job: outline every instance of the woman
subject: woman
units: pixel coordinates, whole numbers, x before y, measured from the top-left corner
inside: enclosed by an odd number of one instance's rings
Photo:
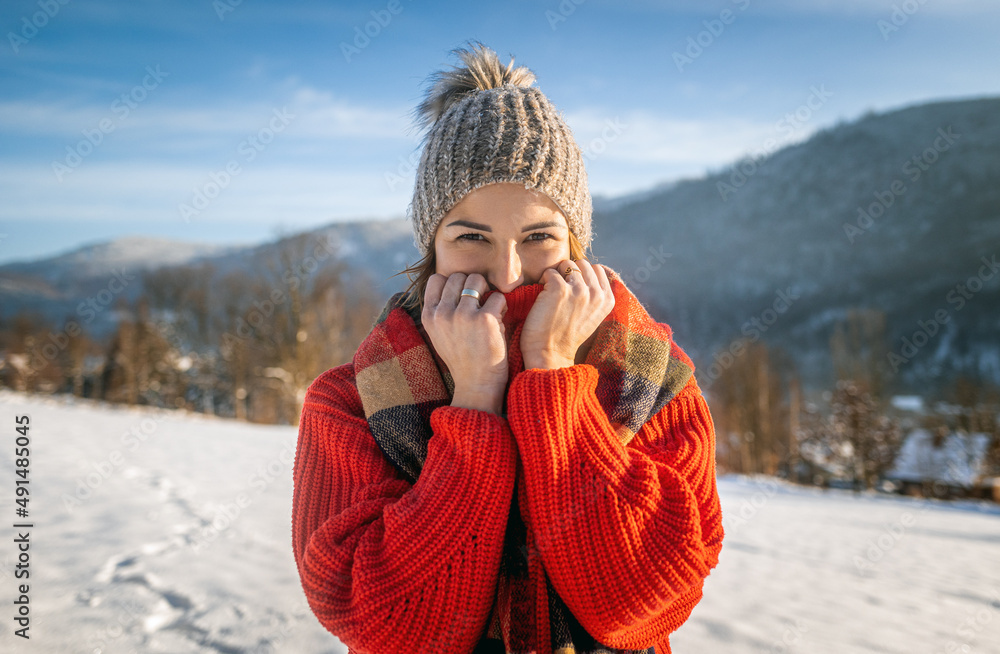
[[[318,620],[356,653],[420,652],[670,652],[668,635],[684,622],[701,596],[703,580],[717,563],[723,535],[715,478],[713,424],[687,356],[672,342],[670,327],[654,322],[613,270],[582,258],[591,238],[591,202],[581,153],[559,113],[535,87],[530,70],[501,64],[495,53],[479,44],[458,52],[465,66],[439,74],[418,110],[427,133],[410,211],[422,260],[405,272],[417,274],[409,289],[392,297],[351,362],[317,377],[304,400],[294,474],[293,547],[303,589]]]

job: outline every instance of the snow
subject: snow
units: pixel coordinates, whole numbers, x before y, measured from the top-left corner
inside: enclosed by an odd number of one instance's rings
[[[893,397],[891,401],[892,406],[897,409],[906,411],[919,412],[923,411],[923,397],[916,395],[899,395]]]
[[[31,641],[14,637],[10,612],[0,620],[0,652],[171,652],[346,652],[345,648],[319,624],[304,601],[291,550],[290,517],[295,428],[254,425],[193,414],[121,407],[78,399],[30,396],[0,389],[0,424],[6,432],[0,452],[0,508],[13,512],[12,440],[15,414],[31,417]],[[672,640],[674,653],[842,652],[1000,653],[1000,506],[983,502],[946,502],[798,487],[768,478],[723,477],[719,481],[727,532],[720,563],[706,582],[704,598]],[[9,598],[15,589],[13,530],[6,525],[0,546],[0,594]]]
[[[140,236],[126,236],[121,238],[82,247],[59,257],[79,264],[96,276],[100,276],[122,267],[129,270],[144,269],[188,263],[200,257],[219,255],[237,248],[240,246],[187,242],[158,237]]]
[[[926,429],[915,429],[905,439],[892,469],[887,472],[885,476],[891,479],[916,482],[936,480],[952,485],[969,488],[976,484],[983,477],[983,470],[987,449],[991,439],[990,435],[982,433],[965,434],[951,433],[946,435],[939,447],[934,447],[934,435]]]
[[[728,477],[719,481],[727,534],[718,566],[705,583],[704,598],[671,641],[675,652],[799,652],[813,654],[866,652],[947,654],[965,652],[998,654],[1000,645],[1000,506],[984,502],[951,502],[798,487],[768,478],[754,479]]]
[[[31,587],[32,624],[30,645],[13,635],[13,623],[5,610],[0,626],[0,652],[128,652],[184,654],[190,652],[347,652],[313,617],[302,593],[292,556],[290,512],[296,429],[256,425],[186,413],[127,408],[68,398],[33,397],[0,390],[0,423],[7,429],[0,455],[0,508],[13,513],[12,437],[15,415],[26,414],[31,418]],[[7,598],[14,592],[14,548],[8,521],[0,547],[0,593]]]

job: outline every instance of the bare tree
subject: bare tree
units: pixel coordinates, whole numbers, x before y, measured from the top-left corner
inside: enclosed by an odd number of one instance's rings
[[[274,310],[268,335],[271,356],[255,370],[259,384],[267,387],[277,400],[273,405],[278,417],[291,424],[296,424],[307,387],[324,370],[349,360],[360,341],[368,332],[379,308],[374,301],[374,287],[366,277],[350,277],[346,266],[336,258],[336,246],[311,235],[300,235],[283,241],[271,257],[263,261],[264,287],[273,299]]]
[[[244,274],[236,272],[224,276],[218,284],[220,316],[221,323],[217,329],[220,334],[219,350],[221,355],[220,368],[217,372],[217,387],[229,397],[235,417],[241,420],[247,420],[247,399],[250,393],[252,358],[252,341],[257,333],[249,322],[244,318],[245,306],[250,303],[248,299],[252,294],[250,282]]]
[[[899,450],[902,438],[901,430],[896,420],[887,415],[871,393],[861,384],[847,380],[840,380],[831,399],[832,418],[829,436],[832,442],[841,444],[835,451],[843,452],[856,488],[872,489],[881,475],[892,465]]]
[[[117,328],[111,338],[101,376],[102,399],[116,402],[162,406],[161,391],[172,372],[169,365],[170,355],[170,345],[151,321],[148,302],[143,296],[130,303],[122,297],[116,306],[116,311],[120,317]]]
[[[3,347],[4,353],[2,369],[4,384],[19,391],[34,392],[52,380],[57,379],[60,373],[51,364],[53,357],[47,357],[45,347],[48,340],[44,337],[48,331],[46,321],[39,313],[19,311],[9,322],[4,330]]]
[[[837,380],[852,380],[862,385],[878,400],[884,395],[885,386],[887,346],[885,313],[880,310],[855,308],[848,310],[845,320],[836,325],[830,341],[830,351]]]
[[[780,373],[768,348],[762,343],[751,343],[745,345],[739,356],[733,357],[731,364],[724,369],[712,385],[712,392],[715,399],[713,415],[717,415],[718,432],[725,435],[721,448],[725,459],[722,463],[731,469],[745,473],[776,474],[788,457],[788,434]]]
[[[830,341],[830,350],[837,379],[831,399],[831,419],[819,437],[846,467],[856,487],[871,488],[882,473],[892,465],[901,443],[901,430],[896,420],[890,417],[884,396],[885,388],[887,343],[884,311],[870,309],[853,309],[848,311],[845,321],[837,324]]]
[[[216,272],[214,266],[209,263],[203,262],[195,265],[164,267],[143,273],[143,288],[151,309],[159,312],[166,317],[176,334],[188,342],[192,350],[199,351],[210,344],[210,304],[209,285]]]

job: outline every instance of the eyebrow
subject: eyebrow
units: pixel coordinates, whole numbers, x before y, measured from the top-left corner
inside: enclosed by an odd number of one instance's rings
[[[492,229],[490,226],[461,219],[448,223],[447,227],[456,226],[466,227],[492,233]],[[546,222],[540,222],[525,226],[521,232],[526,232],[532,230],[553,227],[566,227],[557,221],[550,221]]]

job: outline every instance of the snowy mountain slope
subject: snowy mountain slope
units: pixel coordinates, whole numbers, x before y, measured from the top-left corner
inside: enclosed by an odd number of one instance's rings
[[[256,246],[221,246],[171,241],[165,239],[130,237],[80,249],[49,259],[0,266],[0,317],[9,319],[20,311],[35,312],[44,317],[54,329],[60,329],[67,318],[85,324],[91,337],[105,337],[113,331],[119,318],[116,312],[102,309],[115,306],[119,299],[133,301],[144,293],[143,272],[161,268],[199,266],[199,275],[209,275],[210,284],[217,284],[225,275],[245,272],[254,274],[292,240],[306,238],[311,249],[322,248],[323,261],[338,259],[355,278],[366,277],[384,298],[408,284],[404,276],[389,278],[420,257],[412,243],[410,224],[401,220],[335,223],[308,233],[294,235]],[[102,311],[92,310],[95,303]]]
[[[183,654],[201,652],[292,652],[341,653],[347,650],[316,621],[304,599],[292,556],[290,519],[295,428],[253,425],[192,414],[128,408],[66,397],[36,397],[0,390],[0,424],[12,426],[16,415],[31,416],[31,557],[31,642],[14,637],[11,619],[0,620],[0,651],[17,653],[128,652]],[[674,652],[798,652],[820,654],[851,652],[1000,652],[1000,506],[967,502],[947,503],[794,487],[768,479],[723,478],[719,481],[726,535],[720,563],[707,580],[704,598],[672,640]],[[13,592],[14,553],[10,523],[5,524],[0,542],[0,584],[6,597]],[[0,448],[0,506],[13,508],[12,449]]]
[[[67,317],[82,322],[93,316],[92,309],[85,308],[88,300],[93,300],[103,308],[114,305],[118,298],[133,299],[142,294],[141,272],[165,266],[187,265],[247,249],[240,246],[225,246],[186,242],[154,237],[130,236],[107,242],[84,246],[61,255],[32,261],[11,263],[0,266],[0,304],[4,318],[8,318],[20,311],[33,311],[48,319],[52,325],[61,327]],[[106,332],[114,323],[114,312],[100,312],[94,325],[96,333]]]
[[[121,268],[131,272],[164,266],[188,264],[203,258],[219,256],[230,251],[243,248],[239,246],[227,246],[179,241],[163,238],[140,236],[128,236],[110,241],[84,246],[61,255],[33,261],[6,264],[0,267],[3,274],[19,274],[27,276],[39,276],[55,284],[62,283],[74,279],[108,276]]]

